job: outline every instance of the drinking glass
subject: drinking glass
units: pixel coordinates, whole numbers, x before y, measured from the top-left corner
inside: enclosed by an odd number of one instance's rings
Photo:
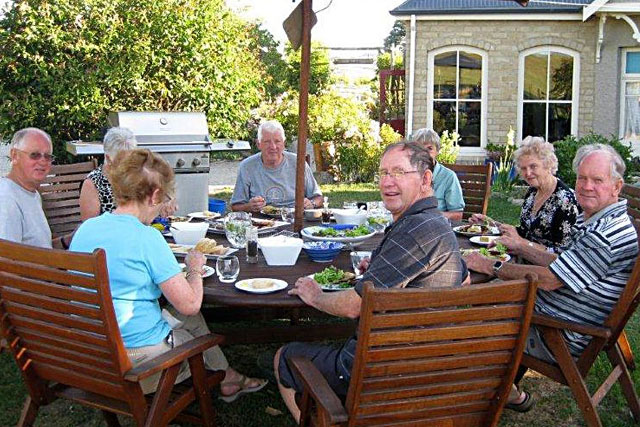
[[[353,251],[355,252],[350,252],[350,255],[353,269],[356,276],[360,276],[363,273],[359,268],[360,263],[362,260],[371,256],[371,252],[369,251]]]
[[[227,215],[224,222],[225,226],[225,234],[231,246],[235,248],[243,248],[246,246],[247,238],[247,230],[252,226],[251,215],[246,212],[232,212]]]
[[[282,221],[286,222],[292,225],[295,219],[295,208],[290,208],[284,207],[282,208],[281,209],[281,215]]]
[[[231,283],[235,281],[239,275],[240,269],[239,261],[237,257],[233,255],[228,256],[221,256],[217,258],[216,265],[216,272],[220,281],[224,283]]]

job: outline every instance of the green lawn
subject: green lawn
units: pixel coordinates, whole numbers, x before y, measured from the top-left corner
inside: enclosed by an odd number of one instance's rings
[[[524,387],[533,392],[538,401],[537,407],[527,414],[518,414],[505,410],[500,426],[546,427],[551,426],[580,426],[584,425],[579,411],[567,387],[558,386],[543,378],[535,376],[528,376],[523,380]],[[216,399],[217,420],[219,426],[290,426],[294,425],[280,398],[275,384],[271,382],[262,392],[245,396],[230,405]],[[5,352],[0,358],[0,426],[12,426],[17,422],[25,393],[19,374],[12,359]],[[59,401],[40,411],[36,426],[104,426],[100,412],[63,401]],[[268,377],[272,375],[271,359],[278,345],[238,345],[225,347],[225,352],[232,365],[241,371],[254,376]],[[344,201],[364,201],[379,200],[379,194],[376,186],[371,184],[360,184],[355,186],[335,185],[322,186],[323,192],[328,195],[331,206],[341,206]],[[617,385],[613,393],[602,402],[599,410],[604,426],[629,426],[633,423]],[[491,197],[489,215],[498,220],[514,224],[518,222],[519,208],[502,197]],[[638,314],[631,319],[627,330],[632,347],[636,354],[640,354],[640,339]],[[604,376],[604,368],[608,363],[601,359],[589,379],[590,386],[594,386],[596,378],[601,381]],[[230,199],[231,189],[214,194],[218,198]],[[277,410],[281,414],[269,415],[270,408]],[[636,383],[640,385],[637,371],[633,376]],[[124,425],[133,425],[130,421],[122,419]],[[247,327],[260,327],[256,324]]]

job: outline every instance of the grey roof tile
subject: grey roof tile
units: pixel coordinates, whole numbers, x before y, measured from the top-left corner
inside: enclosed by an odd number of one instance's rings
[[[578,12],[582,11],[583,6],[590,4],[592,0],[544,0],[544,3],[531,0],[527,7],[523,7],[513,1],[501,0],[408,0],[389,12],[393,15],[401,15],[414,14],[418,15],[488,13],[557,13]]]

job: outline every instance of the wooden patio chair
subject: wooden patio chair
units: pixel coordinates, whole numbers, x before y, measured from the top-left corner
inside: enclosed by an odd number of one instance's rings
[[[496,425],[506,401],[522,355],[535,298],[536,285],[530,279],[443,289],[376,289],[369,282],[365,287],[359,324],[357,349],[345,407],[329,387],[325,379],[308,359],[296,356],[290,360],[305,386],[300,405],[302,413],[300,425],[368,425],[438,425],[447,426]]]
[[[588,426],[602,426],[596,407],[615,383],[619,383],[636,422],[640,422],[640,404],[628,369],[634,369],[633,357],[623,329],[640,301],[640,261],[636,261],[629,280],[619,300],[602,327],[570,323],[560,319],[540,314],[533,314],[532,323],[541,330],[545,342],[558,363],[549,363],[524,354],[522,361],[523,365],[540,373],[559,383],[569,386]],[[585,379],[601,351],[606,354],[612,368],[608,376],[592,395],[587,388]],[[562,334],[565,329],[592,336],[591,341],[579,358],[574,359],[571,355]]]
[[[628,184],[624,184],[621,192],[620,197],[627,200],[627,211],[629,216],[639,235],[640,235],[640,187],[635,186]]]
[[[465,204],[463,212],[463,219],[469,218],[472,214],[477,213],[486,215],[491,191],[492,163],[484,165],[473,165],[449,164],[443,165],[455,172],[461,185]]]
[[[61,397],[101,410],[108,426],[119,426],[116,414],[132,416],[138,426],[163,426],[175,418],[195,423],[214,426],[215,416],[209,389],[223,379],[224,371],[205,372],[202,351],[222,342],[222,337],[213,334],[196,338],[134,368],[127,356],[116,320],[110,291],[105,252],[101,249],[89,254],[38,248],[0,240],[0,334],[7,342],[25,383],[28,393],[18,425],[29,426],[34,422],[39,408]],[[144,396],[139,382],[143,379],[162,371],[156,394]],[[174,383],[182,361],[188,361],[191,372],[191,386]],[[183,413],[184,409],[196,399],[199,403],[201,416]]]
[[[79,199],[81,186],[89,172],[97,167],[97,162],[95,160],[79,163],[63,165],[53,165],[49,175],[38,188],[42,198],[44,212],[52,232],[52,237],[57,237],[74,231],[81,222]]]

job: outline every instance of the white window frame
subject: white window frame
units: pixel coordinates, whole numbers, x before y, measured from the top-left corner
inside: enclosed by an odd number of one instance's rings
[[[519,55],[518,76],[518,93],[517,116],[517,140],[522,142],[523,120],[523,106],[525,102],[538,103],[544,102],[546,104],[545,125],[545,133],[548,134],[548,109],[549,103],[564,103],[571,104],[571,126],[570,133],[575,136],[578,130],[579,103],[580,56],[579,52],[563,47],[547,45],[548,46],[539,46],[522,51]],[[524,77],[525,57],[540,52],[554,52],[571,56],[573,60],[572,97],[571,101],[554,100],[548,101],[550,80],[549,71],[549,65],[547,68],[547,100],[524,100]],[[550,61],[550,54],[547,59]]]
[[[460,153],[471,155],[484,155],[487,142],[487,95],[489,90],[488,83],[488,57],[486,51],[473,47],[462,45],[456,45],[454,46],[448,46],[432,50],[428,53],[427,94],[427,127],[433,128],[433,114],[434,92],[433,88],[434,78],[434,60],[435,56],[445,52],[454,52],[463,51],[481,56],[482,60],[481,97],[479,101],[481,104],[480,129],[480,147],[461,147]],[[459,78],[459,67],[456,78],[456,92],[458,88]],[[457,113],[457,104],[461,100],[456,97],[456,115]]]
[[[625,85],[629,82],[640,82],[640,73],[626,73],[627,52],[640,52],[640,48],[633,47],[635,48],[622,48],[622,55],[620,75],[619,106],[619,138],[624,141],[624,114],[626,106],[625,105]],[[637,156],[640,152],[640,148],[637,142],[632,145]]]

